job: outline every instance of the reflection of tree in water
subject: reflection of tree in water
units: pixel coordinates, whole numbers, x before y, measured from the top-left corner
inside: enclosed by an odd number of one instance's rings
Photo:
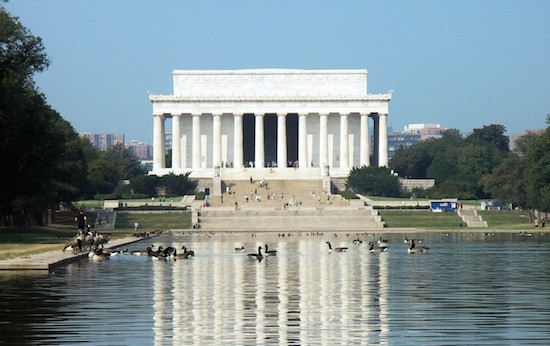
[[[27,272],[18,272],[13,275],[2,273],[2,285],[0,285],[0,321],[2,321],[2,329],[0,343],[17,345],[34,344],[38,341],[42,344],[50,342],[54,343],[60,334],[73,334],[78,335],[78,329],[64,328],[57,328],[55,333],[44,330],[40,327],[52,320],[68,320],[72,311],[71,305],[75,304],[74,300],[55,295],[57,283],[53,282],[54,275],[42,271],[36,272]],[[68,312],[64,316],[62,311]]]

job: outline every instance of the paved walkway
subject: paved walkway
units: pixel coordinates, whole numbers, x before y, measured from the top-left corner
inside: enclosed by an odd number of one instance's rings
[[[63,252],[61,250],[62,246],[60,246],[60,250],[56,251],[51,251],[32,255],[13,258],[5,260],[0,260],[0,270],[50,270],[58,266],[66,264],[88,257],[88,252],[77,254],[73,254],[71,250]],[[142,240],[142,238],[130,237],[117,239],[109,241],[109,248],[114,248],[137,242],[138,241]]]

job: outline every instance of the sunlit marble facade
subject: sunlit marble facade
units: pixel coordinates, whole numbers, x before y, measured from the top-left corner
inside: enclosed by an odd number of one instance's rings
[[[387,166],[388,156],[387,127],[388,107],[392,92],[371,95],[367,91],[367,70],[306,70],[284,69],[259,69],[255,70],[177,70],[173,72],[173,95],[148,95],[153,107],[153,174],[162,175],[172,172],[177,174],[191,172],[191,177],[208,178],[220,173],[234,179],[247,178],[251,172],[244,169],[274,168],[279,177],[292,179],[298,176],[321,177],[329,172],[332,177],[346,177],[351,168],[370,164],[371,155],[378,166]],[[171,119],[172,147],[171,163],[165,163],[165,137],[168,119]],[[370,118],[373,123],[374,134],[369,134]],[[374,137],[372,149],[370,136]]]

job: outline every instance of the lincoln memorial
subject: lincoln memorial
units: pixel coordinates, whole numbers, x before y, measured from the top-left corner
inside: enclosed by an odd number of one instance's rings
[[[153,168],[150,174],[162,175],[170,173],[179,174],[191,172],[189,177],[203,179],[247,179],[251,176],[269,175],[278,179],[301,179],[346,178],[352,167],[374,164],[387,167],[388,159],[387,125],[388,107],[392,92],[371,95],[367,91],[367,71],[362,69],[350,70],[252,69],[248,70],[173,70],[173,95],[148,95],[152,104],[154,121]],[[171,162],[167,163],[165,136],[171,130]]]

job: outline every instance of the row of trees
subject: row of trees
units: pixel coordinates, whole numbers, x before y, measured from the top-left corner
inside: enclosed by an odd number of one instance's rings
[[[539,133],[530,133],[520,138],[514,151],[509,155],[489,174],[482,177],[480,183],[484,191],[494,198],[504,200],[514,205],[546,212],[550,211],[550,115],[546,116],[546,122],[549,126],[543,131]]]
[[[450,196],[463,199],[490,198],[480,183],[483,176],[490,173],[510,154],[508,137],[504,135],[505,128],[501,125],[489,125],[479,129],[474,129],[472,133],[464,138],[459,131],[454,129],[443,131],[441,138],[434,138],[426,140],[407,148],[400,147],[389,162],[389,167],[402,176],[414,178],[431,178],[436,180],[436,187],[426,192],[430,196],[439,198]]]
[[[196,183],[190,182],[187,176],[161,178],[144,176],[145,172],[138,159],[121,144],[103,152],[94,148],[88,140],[80,138],[72,126],[47,104],[45,96],[39,91],[33,79],[34,74],[46,70],[50,63],[40,38],[32,35],[19,21],[0,6],[0,159],[2,165],[2,178],[0,182],[0,225],[41,225],[48,222],[48,211],[54,210],[61,204],[70,205],[73,201],[98,197],[118,197],[172,195],[185,191],[194,190]],[[131,184],[120,184],[125,180],[129,180]]]
[[[491,125],[475,130],[465,138],[455,129],[443,131],[441,138],[427,140],[406,148],[399,148],[389,162],[389,168],[365,167],[353,169],[348,178],[347,186],[356,192],[384,196],[406,196],[399,188],[398,179],[392,172],[410,178],[426,178],[435,179],[436,186],[426,190],[417,189],[412,193],[417,197],[475,199],[493,198],[503,200],[515,206],[543,211],[550,211],[550,126],[538,133],[532,132],[522,137],[517,141],[514,151],[509,150],[508,138],[504,134],[505,128],[501,125]],[[550,114],[545,120],[550,125]]]

